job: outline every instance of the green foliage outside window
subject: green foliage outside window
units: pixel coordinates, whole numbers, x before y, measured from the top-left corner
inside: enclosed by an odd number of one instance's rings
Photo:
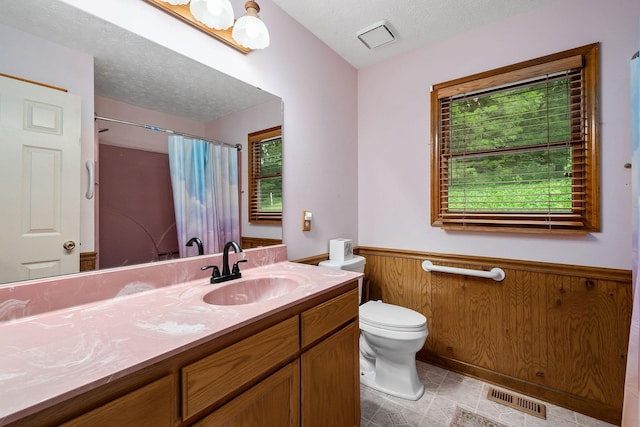
[[[258,198],[259,204],[259,212],[282,212],[282,138],[276,138],[260,143],[260,164],[259,175],[257,180],[259,196]]]
[[[558,78],[511,89],[505,89],[485,94],[452,100],[450,107],[450,123],[448,131],[448,211],[453,212],[457,211],[494,212],[572,212],[572,161],[571,78]]]

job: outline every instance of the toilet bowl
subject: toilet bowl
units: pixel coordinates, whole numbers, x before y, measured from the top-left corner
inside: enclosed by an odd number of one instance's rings
[[[370,301],[361,305],[359,310],[360,340],[360,382],[374,389],[403,399],[418,400],[424,392],[424,385],[420,382],[416,368],[415,355],[424,345],[428,333],[425,316],[407,308],[378,301]],[[365,257],[353,256],[353,258],[342,261],[329,260],[319,263],[320,266],[364,273]],[[361,296],[362,279],[359,280],[359,288]]]
[[[416,400],[420,398],[424,392],[424,385],[420,382],[417,372],[415,358],[416,352],[420,350],[424,344],[428,333],[426,323],[426,318],[421,314],[406,308],[378,301],[370,301],[360,306],[359,319],[361,333],[360,340],[360,378],[362,383],[379,391],[405,399]]]

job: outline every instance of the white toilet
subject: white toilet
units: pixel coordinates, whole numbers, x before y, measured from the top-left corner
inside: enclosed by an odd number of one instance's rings
[[[428,333],[425,316],[407,308],[385,303],[381,301],[368,301],[359,307],[360,341],[360,375],[361,383],[387,394],[406,399],[417,400],[423,395],[424,387],[417,375],[415,355],[424,345]],[[331,260],[320,262],[319,266],[364,273],[365,257],[354,256],[350,259],[342,261]],[[362,279],[360,279],[359,287],[361,299]]]

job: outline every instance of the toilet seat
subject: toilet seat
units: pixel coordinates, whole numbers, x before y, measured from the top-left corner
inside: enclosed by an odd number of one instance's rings
[[[371,326],[377,329],[381,329],[400,332],[418,332],[426,330],[426,317],[416,311],[400,306],[385,303],[381,301],[370,301],[360,306],[359,311],[360,325]]]

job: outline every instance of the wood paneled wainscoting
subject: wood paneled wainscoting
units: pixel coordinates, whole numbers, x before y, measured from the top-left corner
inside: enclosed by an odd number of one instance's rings
[[[241,247],[244,249],[256,248],[275,245],[282,244],[282,239],[273,239],[267,238],[255,237],[241,236]]]
[[[94,251],[90,252],[80,252],[80,265],[79,272],[92,271],[96,269],[97,252]]]
[[[619,425],[621,418],[627,347],[632,305],[631,290],[631,271],[503,259],[474,257],[360,247],[358,251],[366,260],[365,279],[369,282],[371,298],[407,307],[422,313],[427,317],[429,335],[424,347],[417,355],[419,359],[523,393]],[[505,272],[507,277],[501,282],[468,276],[424,271],[420,265],[425,258],[438,265],[485,270],[500,266]]]

